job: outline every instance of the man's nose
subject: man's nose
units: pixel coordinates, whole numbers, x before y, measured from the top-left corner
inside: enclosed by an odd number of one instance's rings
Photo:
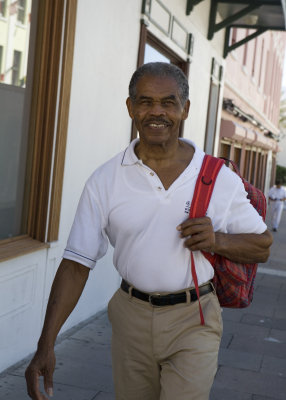
[[[150,111],[151,114],[154,115],[165,115],[166,113],[166,112],[162,104],[158,102],[159,103],[155,102],[157,103],[153,103],[152,107]]]

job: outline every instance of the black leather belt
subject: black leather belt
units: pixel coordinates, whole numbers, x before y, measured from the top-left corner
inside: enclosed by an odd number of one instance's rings
[[[186,290],[178,293],[163,295],[159,294],[150,294],[143,292],[139,291],[139,290],[132,287],[130,295],[138,299],[148,302],[152,305],[157,306],[165,306],[178,304],[187,302],[187,297]],[[206,294],[214,291],[214,287],[212,283],[208,283],[199,287],[199,293],[201,297]],[[195,288],[189,290],[191,303],[198,299]],[[122,280],[121,289],[127,293],[129,293],[130,285],[124,280]]]

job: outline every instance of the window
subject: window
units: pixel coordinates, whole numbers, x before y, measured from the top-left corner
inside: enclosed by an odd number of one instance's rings
[[[256,76],[255,75],[256,62],[257,48],[257,38],[255,38],[254,47],[253,59],[252,66],[252,77]]]
[[[261,166],[262,168],[262,157],[261,152],[258,152],[256,158],[256,164],[257,162],[256,171],[255,184],[259,189],[261,186],[262,181],[261,183],[262,174],[263,172]]]
[[[234,149],[234,153],[233,160],[238,167],[239,168],[240,168],[241,154],[241,148],[235,147]]]
[[[260,88],[261,87],[262,79],[262,68],[264,61],[264,39],[262,39],[261,48],[260,66],[259,73],[259,80],[258,84]]]
[[[181,58],[167,46],[155,36],[147,30],[147,28],[144,22],[142,22],[141,25],[140,39],[138,55],[137,68],[145,63],[158,61],[165,62],[169,62],[176,65],[181,68],[188,78],[189,67],[189,63]],[[137,137],[137,131],[134,123],[132,121],[131,140]],[[182,121],[180,129],[180,136],[183,136],[184,121]]]
[[[26,5],[26,0],[18,0],[17,3],[17,19],[21,24],[25,24]]]
[[[232,28],[231,44],[232,45],[234,45],[237,41],[237,28]]]
[[[146,44],[145,49],[144,60],[144,64],[147,63],[156,61],[157,62],[164,62],[169,63],[172,61],[167,57],[165,56],[157,50],[147,43]]]
[[[0,16],[3,16],[3,18],[6,14],[7,4],[7,0],[0,0]]]
[[[10,22],[17,33],[17,44],[10,40],[5,44],[6,48],[3,54],[14,54],[9,66],[9,59],[2,61],[6,64],[4,78],[0,85],[0,118],[1,122],[0,155],[0,261],[36,249],[47,241],[57,240],[59,219],[67,126],[71,73],[77,0],[62,1],[54,0],[51,12],[50,0],[31,0],[31,9],[24,10],[31,15],[31,24],[28,30],[18,27],[14,17]],[[63,48],[61,48],[63,27],[65,27],[64,33]],[[19,2],[20,7],[26,7],[26,2]],[[60,85],[60,95],[58,99],[58,85]],[[60,66],[62,78],[59,82]],[[50,175],[53,167],[53,177]]]
[[[220,157],[224,157],[225,158],[230,159],[231,145],[226,143],[221,143],[220,152]]]
[[[25,173],[27,165],[28,155],[28,118],[31,100],[32,68],[34,61],[32,53],[28,53],[29,43],[31,44],[31,51],[35,42],[34,40],[37,27],[37,19],[33,17],[30,29],[18,29],[13,13],[8,13],[7,18],[7,22],[3,23],[2,28],[3,38],[6,38],[6,42],[3,42],[2,51],[0,94],[1,146],[0,147],[0,240],[17,236],[25,233],[25,227],[23,221],[25,210],[24,194],[25,184]],[[28,61],[27,65],[22,66],[23,55]],[[29,74],[28,87],[24,87],[27,74]],[[15,35],[8,35],[12,31]]]
[[[254,185],[255,183],[256,164],[256,158],[257,154],[255,150],[253,150],[252,153],[251,161],[250,172],[250,183]]]
[[[20,69],[21,63],[22,53],[19,51],[14,50],[13,64],[12,69],[12,85],[19,86],[20,86]]]
[[[248,46],[248,42],[244,44],[243,62],[243,66],[246,66],[247,62]],[[249,31],[247,28],[246,33],[245,37],[247,37],[249,35]]]
[[[218,109],[220,93],[221,86],[222,72],[222,67],[218,64],[214,58],[213,58],[212,62],[211,73],[210,87],[208,108],[207,115],[207,123],[206,128],[204,149],[206,153],[212,155],[214,150],[214,142],[216,130]]]
[[[245,152],[245,156],[244,169],[243,176],[247,181],[249,178],[250,161],[251,155],[251,150],[246,150]]]

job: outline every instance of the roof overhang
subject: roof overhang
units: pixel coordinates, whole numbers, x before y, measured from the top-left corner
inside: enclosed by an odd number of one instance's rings
[[[256,146],[262,149],[269,150],[276,152],[278,151],[278,145],[276,141],[267,137],[262,134],[256,129],[252,129],[244,126],[234,121],[228,119],[222,118],[221,122],[220,131],[220,135],[221,139],[227,139],[233,141],[237,143],[244,144],[252,146]]]
[[[231,0],[211,0],[208,35],[208,39],[211,40],[216,32],[222,29],[226,29],[226,33],[224,51],[224,57],[226,57],[229,52],[264,32],[268,30],[276,30],[285,31],[286,29],[285,23],[286,19],[286,0],[243,0],[239,1]],[[229,40],[230,28],[240,28],[252,29],[252,33],[242,40],[233,45],[229,45]],[[193,9],[193,7],[204,0],[187,0],[186,14],[189,15]],[[220,15],[219,22],[217,16]]]

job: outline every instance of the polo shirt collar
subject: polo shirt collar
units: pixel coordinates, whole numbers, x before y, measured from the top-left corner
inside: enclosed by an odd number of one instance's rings
[[[132,141],[129,145],[125,150],[123,154],[123,156],[121,164],[123,166],[133,165],[137,163],[141,163],[137,156],[136,155],[134,150],[135,146],[139,141],[138,137],[137,139],[132,140]]]
[[[135,153],[134,148],[135,150],[135,145],[139,142],[139,138],[135,138],[129,145],[126,149],[123,154],[121,165],[124,166],[128,166],[136,164],[142,164],[142,161],[138,159],[138,158]],[[184,138],[180,138],[180,140],[182,140],[188,143],[194,147],[195,148],[195,152],[192,160],[189,166],[193,166],[191,168],[196,170],[201,168],[202,163],[203,159],[205,153],[199,148],[197,147],[195,143],[190,140]]]

